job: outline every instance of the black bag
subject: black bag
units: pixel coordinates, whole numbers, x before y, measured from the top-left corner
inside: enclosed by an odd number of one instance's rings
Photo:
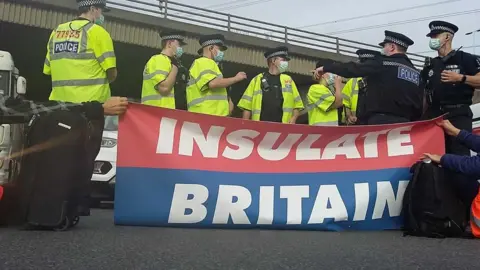
[[[457,197],[452,186],[446,177],[443,168],[431,163],[418,162],[412,166],[410,170],[413,176],[406,189],[403,201],[404,221],[404,235],[431,237],[431,238],[462,237],[467,223],[465,213],[465,207],[461,201]]]
[[[18,181],[18,185],[20,194],[19,211],[21,223],[28,228],[44,227],[56,230],[66,230],[76,225],[79,221],[78,206],[90,180],[85,178],[85,170],[88,170],[88,161],[87,148],[91,133],[92,125],[82,113],[62,110],[43,115],[35,115],[30,122],[26,132],[26,143]]]

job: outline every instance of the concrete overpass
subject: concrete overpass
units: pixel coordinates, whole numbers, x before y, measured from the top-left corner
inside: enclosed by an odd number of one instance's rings
[[[109,3],[113,11],[107,14],[105,26],[114,40],[117,53],[120,77],[112,86],[113,93],[117,95],[125,95],[139,98],[141,83],[141,74],[145,63],[151,55],[158,53],[160,46],[158,31],[165,29],[177,29],[187,32],[189,45],[185,47],[186,54],[182,59],[185,66],[189,66],[197,54],[199,34],[220,33],[225,35],[229,46],[223,66],[224,76],[232,76],[243,69],[250,78],[266,68],[263,53],[266,48],[282,45],[288,46],[292,55],[290,73],[303,93],[311,83],[308,72],[318,59],[330,59],[338,61],[348,61],[356,59],[354,52],[359,48],[368,48],[378,50],[375,46],[276,25],[172,2],[154,2],[147,3],[136,0],[116,0]],[[42,66],[48,38],[51,30],[61,23],[76,17],[76,0],[0,0],[0,35],[0,49],[11,51],[22,74],[26,76],[29,82],[29,97],[41,100],[46,99],[50,90],[49,78],[41,75]],[[248,81],[232,88],[234,100],[240,97]],[[32,91],[32,82],[37,89]]]

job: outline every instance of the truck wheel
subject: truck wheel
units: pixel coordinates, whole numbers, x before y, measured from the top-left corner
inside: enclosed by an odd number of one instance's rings
[[[71,223],[70,219],[66,216],[65,215],[64,221],[58,226],[52,229],[55,231],[64,231],[68,230],[71,226],[72,223]]]

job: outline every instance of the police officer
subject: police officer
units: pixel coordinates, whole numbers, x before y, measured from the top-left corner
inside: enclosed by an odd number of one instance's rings
[[[471,132],[472,130],[472,113],[470,109],[475,88],[480,87],[480,60],[475,56],[460,50],[456,51],[452,49],[452,41],[455,34],[458,30],[458,27],[448,22],[442,21],[432,21],[429,25],[430,31],[427,35],[430,39],[430,49],[438,51],[438,56],[432,59],[422,71],[422,76],[427,83],[426,88],[428,108],[425,114],[426,118],[433,118],[445,114],[447,119],[456,127]],[[467,206],[470,205],[478,190],[478,182],[456,174],[454,182],[457,187],[460,194]],[[446,152],[452,154],[470,156],[470,150],[451,136],[446,136]]]
[[[315,84],[311,85],[308,91],[307,96],[308,124],[315,126],[339,126],[339,115],[337,110],[342,106],[342,78],[331,73],[324,73],[319,81]],[[321,66],[322,62],[317,62],[317,67]]]
[[[342,123],[349,125],[358,124],[362,123],[358,119],[357,109],[360,108],[360,115],[364,112],[365,98],[366,91],[365,87],[366,78],[358,77],[360,78],[353,78],[349,79],[343,88],[342,92],[343,102],[343,106]],[[365,61],[373,59],[376,57],[380,56],[380,52],[366,49],[360,49],[355,52],[358,56],[360,64],[365,62]],[[361,93],[359,93],[360,89],[365,90]]]
[[[420,73],[414,66],[406,54],[407,48],[415,43],[411,39],[402,34],[389,31],[385,31],[385,40],[378,45],[383,47],[382,51],[384,56],[375,58],[373,60],[362,63],[333,63],[320,67],[313,71],[318,78],[323,73],[328,72],[351,78],[368,76],[368,94],[366,98],[366,116],[368,125],[399,123],[419,120],[422,114],[423,100],[423,91],[420,87]]]
[[[73,20],[59,25],[52,33],[48,42],[46,58],[43,71],[47,75],[51,75],[52,83],[52,89],[50,100],[78,103],[90,101],[105,102],[111,95],[109,83],[113,82],[117,77],[116,60],[112,39],[107,31],[102,26],[104,22],[103,12],[110,11],[106,6],[106,0],[77,0],[80,16]]]
[[[143,104],[166,108],[175,109],[175,92],[174,88],[177,77],[179,63],[178,59],[183,55],[183,46],[187,45],[184,41],[186,33],[177,31],[163,31],[161,34],[161,40],[162,50],[160,54],[155,55],[150,58],[145,67],[143,75],[142,96],[141,102]]]
[[[239,102],[237,106],[243,110],[243,119],[284,123],[295,123],[299,115],[300,110],[304,108],[303,103],[295,83],[289,75],[283,73],[287,71],[290,58],[288,55],[288,48],[283,46],[267,50],[264,54],[268,65],[268,71],[257,75],[251,81]]]
[[[77,103],[96,101],[103,103],[109,99],[111,95],[109,83],[113,82],[117,77],[116,60],[112,39],[107,31],[101,26],[104,22],[103,12],[109,11],[106,5],[106,0],[77,0],[79,16],[71,21],[60,24],[52,33],[48,42],[46,58],[43,70],[44,74],[51,75],[52,83],[52,91],[49,100]],[[88,159],[88,169],[82,177],[86,181],[80,192],[84,198],[80,203],[79,215],[90,215],[89,203],[91,177],[94,169],[94,160],[100,150],[104,123],[103,118],[92,122],[94,130],[90,140],[86,147]]]
[[[194,61],[190,69],[190,79],[187,88],[187,101],[188,111],[219,116],[228,116],[230,112],[230,107],[226,88],[247,78],[245,72],[239,72],[235,77],[227,78],[223,78],[223,75],[219,68],[218,63],[223,61],[224,52],[227,48],[224,36],[219,34],[201,36],[199,42],[201,47],[197,52],[202,56]]]

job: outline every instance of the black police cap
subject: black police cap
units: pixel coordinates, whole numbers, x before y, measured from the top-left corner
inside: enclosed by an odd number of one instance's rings
[[[184,41],[186,37],[186,33],[183,31],[169,30],[165,30],[160,33],[161,40],[178,40],[181,45],[187,45],[186,41],[185,43]]]
[[[382,47],[387,43],[391,43],[407,48],[415,43],[415,42],[408,37],[400,33],[389,31],[385,31],[385,38],[383,42],[382,42],[378,44]]]
[[[371,50],[367,49],[360,49],[356,51],[356,53],[358,56],[360,60],[372,59],[376,57],[381,55],[382,54],[378,51]]]
[[[267,59],[274,57],[282,57],[286,59],[288,62],[290,59],[290,57],[288,55],[288,48],[284,46],[280,46],[275,48],[269,49],[264,53],[264,57]]]
[[[105,0],[77,0],[78,9],[79,8],[88,7],[93,6],[98,7],[103,9],[103,12],[107,12],[111,10],[107,7],[107,1]]]
[[[212,45],[218,45],[223,52],[229,48],[225,45],[225,39],[223,35],[221,34],[213,34],[211,35],[204,35],[199,38],[199,43],[201,47],[198,51],[199,54],[201,54],[204,47]]]
[[[433,21],[429,23],[430,32],[425,36],[430,37],[446,32],[449,33],[453,35],[460,29],[455,25],[451,23],[443,21]]]

